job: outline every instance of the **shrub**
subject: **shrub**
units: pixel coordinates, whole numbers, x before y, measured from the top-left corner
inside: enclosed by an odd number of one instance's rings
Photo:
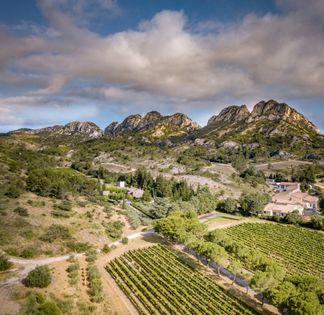
[[[123,237],[121,241],[123,245],[124,243],[125,245],[128,244],[128,240],[129,241],[127,237]]]
[[[109,237],[114,240],[119,239],[122,235],[122,228],[123,228],[125,224],[121,221],[116,221],[114,222],[110,222],[106,224],[106,232],[108,236]]]
[[[69,218],[73,215],[73,212],[66,211],[62,210],[53,210],[52,212],[51,210],[51,215],[54,217]]]
[[[0,254],[0,271],[4,271],[10,269],[12,265],[12,264],[4,254]]]
[[[97,253],[95,249],[93,249],[86,252],[86,261],[90,263],[95,261],[97,258]]]
[[[70,249],[75,252],[80,253],[87,251],[90,249],[91,249],[91,244],[84,242],[78,242],[73,239],[73,240],[68,241],[66,242],[66,246]]]
[[[46,242],[50,242],[50,243],[58,239],[60,239],[62,240],[71,238],[71,235],[68,229],[64,226],[57,224],[53,224],[48,228],[47,232],[40,237],[41,240]]]
[[[37,249],[34,247],[30,246],[26,248],[20,253],[20,255],[18,256],[25,258],[32,258],[37,255]]]
[[[107,253],[111,252],[112,249],[109,245],[105,244],[102,249],[102,252],[107,254]]]
[[[61,210],[66,211],[71,211],[72,209],[72,204],[69,200],[65,200],[63,201],[59,204],[56,204],[55,207]]]
[[[60,315],[61,313],[60,309],[57,305],[57,304],[51,301],[47,301],[39,307],[40,314],[49,315]]]
[[[14,209],[14,212],[21,216],[27,217],[28,215],[29,217],[28,210],[26,208],[20,207],[18,207]]]
[[[44,266],[40,266],[29,272],[29,273],[24,281],[24,284],[28,287],[35,287],[44,288],[48,286],[51,282],[51,274],[49,269],[46,265]]]

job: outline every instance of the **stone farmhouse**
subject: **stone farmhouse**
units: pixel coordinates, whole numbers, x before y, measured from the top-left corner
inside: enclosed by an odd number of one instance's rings
[[[263,214],[271,216],[276,215],[283,217],[289,213],[297,210],[300,215],[304,215],[306,211],[311,211],[316,212],[319,199],[318,197],[310,195],[306,193],[301,192],[299,183],[289,182],[269,182],[270,186],[274,189],[275,193],[272,198],[271,202],[264,208]]]

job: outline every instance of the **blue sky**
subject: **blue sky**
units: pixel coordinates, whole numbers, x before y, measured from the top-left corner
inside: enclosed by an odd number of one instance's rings
[[[224,106],[246,104],[251,108],[261,99],[275,99],[289,104],[303,113],[324,130],[324,53],[324,1],[318,0],[305,1],[301,0],[242,0],[143,0],[139,1],[125,0],[41,0],[35,1],[1,0],[0,8],[0,132],[23,127],[36,128],[49,125],[66,123],[74,120],[93,121],[103,128],[114,120],[121,121],[126,115],[156,110],[164,114],[183,112],[203,125],[211,115],[218,113]]]

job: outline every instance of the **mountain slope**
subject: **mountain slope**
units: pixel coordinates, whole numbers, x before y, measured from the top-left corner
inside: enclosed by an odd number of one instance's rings
[[[189,117],[181,113],[177,113],[169,116],[163,116],[159,113],[155,111],[151,111],[144,116],[138,115],[134,115],[128,116],[122,123],[114,122],[112,123],[105,128],[105,135],[111,136],[112,135],[119,135],[125,133],[138,133],[144,136],[155,138],[166,138],[172,136],[176,136],[188,134],[193,131],[198,129],[199,125],[191,120]]]
[[[193,134],[193,138],[201,142],[204,141],[210,143],[212,140],[216,145],[220,146],[227,141],[233,141],[239,144],[261,144],[265,146],[271,146],[275,144],[279,147],[288,147],[304,145],[305,148],[319,145],[323,146],[323,137],[321,136],[317,127],[303,115],[285,103],[280,103],[274,100],[260,102],[255,105],[251,113],[250,113],[245,105],[239,106],[231,106],[224,109],[219,114],[210,118],[207,125]]]
[[[46,138],[74,137],[81,137],[85,139],[93,139],[101,137],[103,135],[103,131],[93,122],[82,122],[74,121],[63,126],[59,125],[38,129],[27,129],[25,128],[16,130],[9,133],[10,134],[23,134],[34,135]]]

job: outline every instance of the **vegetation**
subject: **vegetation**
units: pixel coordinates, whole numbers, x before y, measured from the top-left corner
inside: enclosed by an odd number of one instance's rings
[[[285,267],[288,273],[293,274],[315,276],[323,280],[324,278],[324,252],[323,250],[324,236],[318,232],[292,226],[276,224],[252,224],[243,224],[226,229],[226,234],[241,244],[248,248],[256,248],[269,257]]]
[[[26,217],[28,217],[29,216],[28,211],[26,208],[22,207],[18,207],[14,209],[14,212],[21,216]]]
[[[263,210],[265,206],[269,201],[269,196],[267,195],[256,193],[243,193],[240,198],[240,202],[241,210],[242,214],[248,215],[250,214],[255,215],[260,214]]]
[[[19,313],[21,315],[53,315],[70,314],[73,308],[73,301],[69,298],[59,299],[52,295],[48,297],[39,292],[30,291],[27,296],[27,302],[22,308]]]
[[[188,266],[182,261],[172,252],[163,246],[159,245],[143,249],[131,251],[111,261],[107,267],[107,270],[112,276],[120,287],[132,302],[140,314],[218,314],[257,314],[254,311],[242,302],[233,297],[209,278]]]
[[[110,222],[105,224],[105,229],[107,236],[113,240],[116,240],[121,238],[122,234],[122,230],[125,225],[124,222],[120,221],[113,221],[115,222]]]
[[[4,254],[0,254],[0,271],[5,271],[11,268],[12,264],[9,260]]]
[[[28,287],[33,287],[44,288],[48,286],[51,282],[52,280],[50,271],[47,265],[43,265],[45,266],[40,266],[35,268],[34,270],[30,271],[24,281],[24,284]]]
[[[89,293],[91,301],[95,303],[98,303],[102,301],[104,297],[103,290],[100,273],[95,265],[92,264],[88,266],[87,273],[87,277],[89,285]]]
[[[51,243],[57,240],[66,240],[72,237],[68,228],[62,225],[57,224],[53,224],[47,229],[46,233],[41,236],[40,239],[43,241]]]
[[[225,230],[216,230],[206,233],[203,224],[198,223],[192,213],[174,212],[169,217],[158,220],[155,225],[157,231],[169,239],[184,243],[187,249],[197,256],[205,264],[215,263],[219,274],[221,265],[232,272],[234,282],[238,275],[245,277],[241,272],[243,266],[254,273],[249,285],[262,296],[262,303],[266,297],[274,303],[291,310],[291,314],[322,314],[323,308],[322,294],[324,289],[322,282],[324,276],[323,253],[322,249],[323,241],[323,235],[317,232],[286,225],[272,224],[244,224],[232,227]],[[278,294],[285,296],[285,300],[279,303],[277,302]],[[309,297],[303,302],[305,292],[309,292]],[[295,287],[294,291],[289,291],[290,287]],[[287,292],[279,291],[285,289],[285,284]]]
[[[66,271],[68,274],[69,280],[69,284],[72,286],[77,284],[78,279],[78,275],[80,267],[78,263],[76,262],[72,263],[71,263],[66,270]]]
[[[61,168],[47,168],[45,169],[34,169],[29,172],[27,182],[27,189],[32,192],[34,192],[42,196],[47,196],[51,197],[62,198],[66,197],[68,193],[79,193],[87,195],[94,195],[96,191],[96,181],[89,179],[82,174],[75,171],[71,169]]]

